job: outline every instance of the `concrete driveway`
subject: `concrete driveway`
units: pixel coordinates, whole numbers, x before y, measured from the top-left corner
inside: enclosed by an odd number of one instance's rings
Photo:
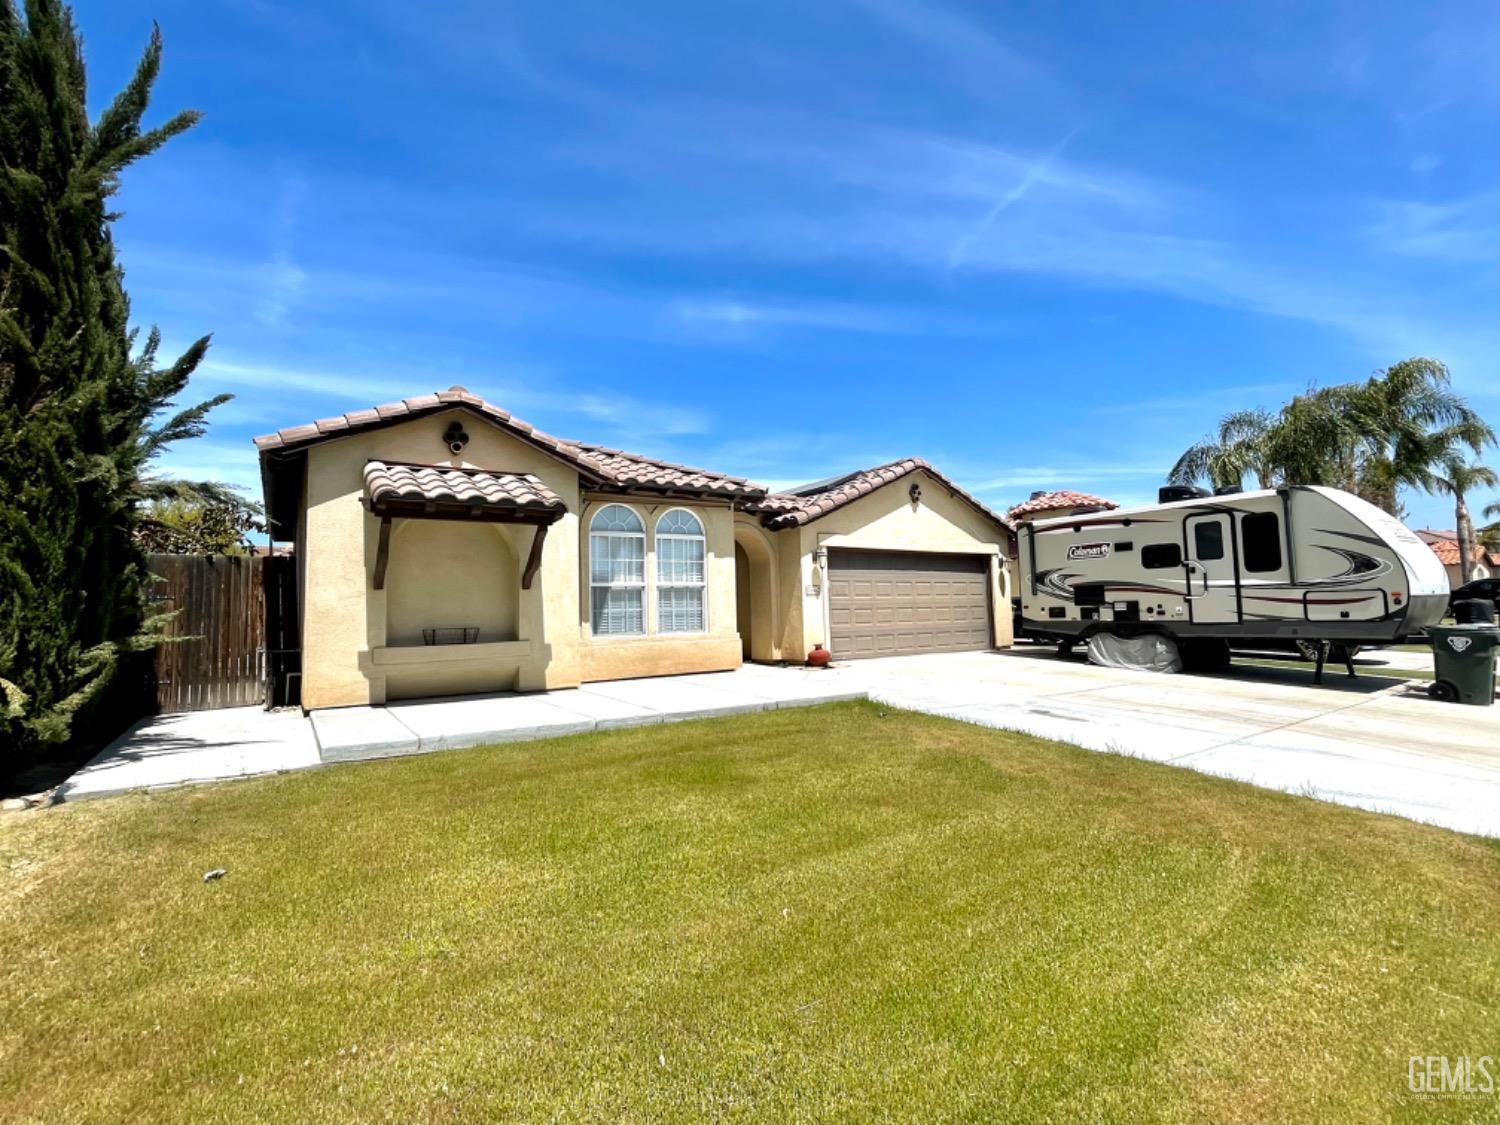
[[[1353,681],[1330,668],[1323,686],[1312,686],[1308,670],[1237,667],[1222,675],[1161,675],[1102,668],[1056,657],[1051,650],[1023,647],[1003,653],[972,653],[878,660],[846,666],[836,673],[858,682],[874,699],[898,706],[1171,764],[1276,789],[1403,816],[1464,831],[1500,836],[1500,707],[1479,708],[1437,703],[1426,698],[1425,684],[1364,675]]]

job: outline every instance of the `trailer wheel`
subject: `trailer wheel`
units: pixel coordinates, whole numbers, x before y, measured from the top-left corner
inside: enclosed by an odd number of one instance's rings
[[[1064,658],[1071,656],[1075,646],[1073,640],[1069,639],[1065,639],[1057,641],[1056,652],[1057,656]]]
[[[1429,697],[1439,702],[1457,702],[1459,693],[1455,685],[1447,681],[1435,681],[1428,688]]]

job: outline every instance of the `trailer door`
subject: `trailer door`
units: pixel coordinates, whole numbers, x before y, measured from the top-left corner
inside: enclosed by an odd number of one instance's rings
[[[1234,523],[1228,512],[1188,516],[1184,521],[1184,564],[1190,621],[1195,624],[1236,623],[1240,622],[1239,599],[1239,578]]]

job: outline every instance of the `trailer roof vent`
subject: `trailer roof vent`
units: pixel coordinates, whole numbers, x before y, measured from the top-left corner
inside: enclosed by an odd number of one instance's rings
[[[1237,494],[1243,491],[1241,485],[1228,485],[1217,487],[1214,491],[1214,496],[1224,496]]]
[[[1093,504],[1075,506],[1072,511],[1072,515],[1082,515],[1106,511],[1110,510],[1103,505]]]
[[[1158,502],[1163,504],[1187,500],[1208,498],[1211,494],[1205,489],[1200,487],[1188,485],[1167,485],[1159,488]]]

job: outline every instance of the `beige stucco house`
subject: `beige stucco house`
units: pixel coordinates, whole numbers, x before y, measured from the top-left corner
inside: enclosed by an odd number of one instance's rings
[[[460,693],[563,688],[598,680],[731,669],[745,660],[802,662],[816,644],[830,649],[836,659],[1001,646],[1011,643],[1005,561],[1013,538],[1006,522],[924,462],[912,458],[779,494],[743,479],[546,435],[458,386],[446,391],[285,429],[257,440],[272,535],[295,543],[301,647],[301,703],[311,709]]]

